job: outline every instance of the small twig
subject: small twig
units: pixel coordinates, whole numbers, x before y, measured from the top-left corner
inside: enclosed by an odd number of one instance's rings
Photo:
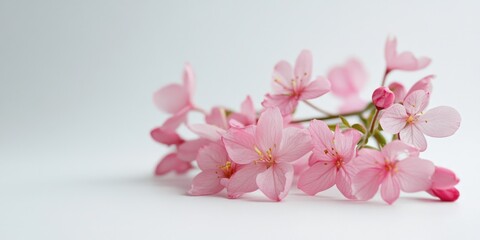
[[[308,122],[312,120],[327,120],[339,118],[341,116],[345,117],[352,116],[357,116],[362,114],[370,109],[373,105],[374,104],[370,103],[364,109],[359,111],[342,114],[336,115],[331,115],[323,117],[317,117],[302,119],[292,121],[292,123],[299,123]]]

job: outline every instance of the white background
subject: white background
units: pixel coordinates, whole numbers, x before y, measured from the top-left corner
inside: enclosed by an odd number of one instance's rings
[[[239,1],[235,4],[221,1],[10,1],[0,0],[0,239],[245,239],[251,238],[284,239],[368,238],[373,239],[477,239],[480,213],[478,185],[479,179],[478,137],[479,109],[480,5],[475,1],[275,1]],[[369,202],[347,202],[333,189],[315,197],[308,197],[295,190],[281,203],[273,203],[257,192],[236,200],[228,200],[222,196],[192,197],[185,195],[192,177],[170,175],[160,178],[152,177],[153,169],[159,158],[170,150],[152,141],[149,136],[150,129],[161,124],[167,118],[152,105],[152,93],[161,86],[180,81],[184,61],[191,61],[197,76],[196,103],[206,109],[219,104],[234,108],[250,93],[258,108],[265,93],[270,90],[270,77],[274,64],[282,58],[292,62],[303,47],[312,50],[314,57],[314,75],[324,75],[332,66],[343,63],[351,55],[362,59],[369,73],[370,81],[363,95],[366,100],[379,83],[384,69],[383,51],[385,39],[390,33],[398,36],[400,49],[431,57],[434,61],[428,69],[413,73],[394,72],[388,79],[402,81],[408,86],[427,74],[437,74],[430,106],[447,105],[455,107],[463,117],[462,127],[453,137],[445,139],[429,139],[429,149],[422,156],[457,172],[460,178],[461,197],[455,204],[435,201],[425,193],[405,194],[391,207],[377,198]],[[328,110],[335,110],[338,103],[331,95],[314,101]],[[308,108],[300,107],[300,116],[312,115]]]

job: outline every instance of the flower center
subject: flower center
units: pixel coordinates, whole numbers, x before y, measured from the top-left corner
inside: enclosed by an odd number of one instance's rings
[[[415,122],[416,119],[415,118],[413,115],[410,115],[406,120],[407,124],[411,124]]]
[[[396,162],[389,161],[388,159],[385,159],[385,169],[386,171],[391,173],[392,174],[396,173],[397,171],[398,173],[398,168],[396,166]]]
[[[223,172],[225,177],[228,178],[230,178],[234,172],[234,170],[232,166],[232,162],[227,160],[225,164],[225,165],[219,167]]]
[[[272,154],[273,150],[274,148],[275,150],[276,145],[272,146],[274,147],[269,148],[264,152],[263,152],[256,146],[254,146],[254,148],[255,152],[259,155],[259,159],[253,162],[255,163],[255,164],[260,162],[263,163],[264,163],[269,167],[275,164],[275,160]]]

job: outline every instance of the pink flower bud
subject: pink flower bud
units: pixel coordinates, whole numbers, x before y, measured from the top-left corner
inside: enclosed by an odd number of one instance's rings
[[[460,194],[460,192],[455,188],[452,188],[448,189],[431,189],[429,193],[432,195],[437,197],[442,201],[452,202],[457,200],[459,198]]]
[[[395,99],[395,95],[391,90],[386,87],[379,87],[373,92],[372,97],[373,104],[375,105],[378,110],[381,110],[389,107],[394,103]]]

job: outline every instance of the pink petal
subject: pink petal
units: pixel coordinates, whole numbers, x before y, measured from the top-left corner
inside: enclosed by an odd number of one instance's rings
[[[280,94],[275,95],[267,94],[262,104],[265,108],[277,107],[280,109],[282,116],[286,116],[292,114],[296,108],[298,104],[298,100],[290,95]]]
[[[296,79],[301,81],[300,83],[301,87],[305,86],[309,81],[311,79],[312,69],[313,58],[311,52],[308,50],[302,50],[302,51],[297,58],[295,65],[294,73],[296,78]]]
[[[355,196],[353,195],[352,184],[352,178],[354,170],[353,170],[351,165],[347,163],[344,167],[339,169],[337,173],[336,180],[336,185],[338,189],[346,198],[351,199],[355,199]]]
[[[228,128],[227,119],[226,113],[224,108],[218,107],[214,107],[216,108],[212,108],[211,113],[205,116],[205,120],[207,124],[213,125],[223,129],[227,129]]]
[[[397,82],[393,82],[389,85],[389,89],[395,94],[395,103],[401,103],[404,101],[406,94],[406,90],[403,84]]]
[[[200,137],[212,141],[217,141],[221,139],[221,136],[225,134],[226,132],[225,130],[214,125],[206,124],[191,124],[193,125],[188,125],[188,127],[192,132],[196,134]]]
[[[176,84],[170,84],[160,89],[154,93],[153,99],[156,106],[162,111],[173,114],[177,113],[179,111],[185,107],[189,105],[189,96],[187,90],[182,85]]]
[[[409,124],[402,130],[401,130],[399,135],[402,142],[412,145],[416,147],[421,151],[425,151],[427,147],[427,143],[425,138],[422,132],[418,128],[415,124]]]
[[[266,196],[272,200],[277,201],[281,201],[288,193],[292,183],[294,173],[292,164],[287,163],[278,163],[273,165],[262,173],[258,174],[256,180],[258,187]]]
[[[388,37],[386,42],[385,49],[385,58],[387,63],[387,67],[390,71],[392,69],[388,66],[390,66],[393,64],[397,55],[397,39],[394,37]]]
[[[414,84],[410,89],[406,95],[407,96],[414,92],[414,91],[421,90],[425,91],[427,94],[431,93],[432,89],[431,79],[432,80],[434,79],[434,75],[430,75],[421,79]]]
[[[221,178],[217,175],[216,170],[208,170],[200,172],[197,176],[194,177],[191,188],[188,192],[191,195],[199,196],[200,195],[210,195],[215,194],[221,191],[224,187],[220,182]]]
[[[311,82],[302,90],[301,97],[302,100],[311,99],[319,97],[329,92],[330,90],[330,82],[324,78],[322,77],[317,77],[317,79]]]
[[[183,161],[179,159],[178,158],[176,153],[171,153],[167,155],[157,164],[155,171],[155,175],[163,175],[171,171],[175,171],[179,174],[183,173],[192,168],[192,165],[188,162]]]
[[[176,130],[182,123],[186,122],[187,116],[187,115],[191,109],[191,107],[187,106],[176,113],[169,118],[163,123],[162,128],[168,130]]]
[[[230,128],[227,132],[223,137],[223,141],[227,150],[228,154],[233,161],[240,164],[247,164],[252,162],[258,159],[259,155],[255,152],[254,148],[256,143],[255,142],[255,138],[253,134],[249,132],[245,129]]]
[[[421,191],[428,190],[432,184],[431,178],[435,170],[433,163],[427,160],[423,160],[416,157],[411,157],[397,163],[396,166],[398,169],[396,176],[403,192],[416,192]]]
[[[426,92],[422,90],[417,90],[407,95],[403,103],[407,113],[411,115],[415,115],[421,112],[425,109],[428,104],[429,100],[429,94]]]
[[[218,143],[210,143],[210,144],[200,149],[198,153],[197,160],[198,165],[201,170],[212,170],[210,169],[218,170],[221,166],[225,165],[226,161],[228,160],[228,156],[226,151],[224,147]]]
[[[300,158],[312,150],[312,145],[310,135],[307,130],[289,127],[283,130],[283,135],[281,143],[279,146],[276,162],[291,162],[296,160]]]
[[[459,113],[454,109],[450,107],[445,106],[441,106],[429,110],[424,114],[419,117],[416,126],[425,134],[432,137],[447,137],[453,135],[457,131],[460,126],[461,121],[461,117]]]
[[[334,142],[335,150],[339,155],[343,157],[346,163],[350,161],[353,157],[355,153],[356,143],[351,135],[344,135],[339,128],[338,124],[334,134]]]
[[[310,195],[314,195],[331,187],[335,184],[337,172],[335,165],[331,162],[321,161],[317,161],[319,162],[314,163],[310,168],[301,175],[298,181],[298,188]]]
[[[390,161],[402,160],[405,159],[409,157],[416,157],[420,154],[419,153],[418,149],[401,141],[397,140],[395,140],[385,145],[381,151],[384,156]]]
[[[191,140],[187,141],[182,144],[178,146],[177,153],[179,159],[189,162],[195,160],[200,149],[201,148],[211,143],[211,141],[206,139],[200,138],[201,139]]]
[[[460,192],[455,188],[450,188],[448,189],[433,189],[429,191],[428,192],[432,195],[437,197],[442,201],[452,202],[457,200],[459,198],[460,194]]]
[[[350,164],[353,164],[357,169],[361,170],[369,168],[383,168],[384,166],[384,155],[380,152],[377,150],[365,148],[362,148],[362,149],[358,151],[356,159],[355,157]]]
[[[448,169],[441,167],[435,167],[435,171],[432,177],[432,184],[431,188],[434,189],[448,189],[452,188],[459,183],[459,179],[454,172]]]
[[[352,184],[354,194],[357,199],[362,200],[368,200],[372,198],[376,193],[381,183],[385,177],[385,173],[384,169],[380,168],[367,168],[362,170],[353,177],[353,186]]]
[[[355,148],[356,145],[359,141],[362,136],[362,133],[355,129],[351,128],[344,131],[343,130],[343,135],[348,138],[351,138],[352,140],[352,144]]]
[[[359,60],[355,59],[350,59],[342,66],[336,67],[331,70],[328,75],[328,79],[331,84],[331,89],[332,93],[336,95],[345,99],[352,97],[358,98],[358,95],[361,89],[363,88],[367,81],[367,74],[362,64]]]
[[[383,182],[382,181],[381,193],[382,199],[388,203],[388,204],[392,204],[399,198],[400,192],[400,186],[397,179],[390,174],[387,174]]]
[[[194,93],[195,89],[195,78],[192,67],[189,63],[186,63],[184,67],[183,78],[183,85],[184,85],[188,95],[190,104],[192,103],[192,97]]]
[[[328,161],[332,158],[323,151],[327,150],[330,151],[333,146],[334,148],[333,139],[333,133],[323,121],[315,120],[310,121],[309,131],[311,136],[314,149],[314,153],[319,160],[324,160]]]
[[[408,117],[406,110],[404,106],[400,104],[395,104],[393,105],[387,109],[383,110],[383,113],[380,119],[380,123],[382,127],[385,131],[390,133],[395,134],[399,132],[404,128],[406,124],[406,120]]]
[[[243,167],[233,174],[227,186],[227,191],[230,198],[236,198],[245,193],[252,192],[258,189],[257,183],[256,182],[256,178],[258,174],[263,172],[268,168],[263,164],[258,164],[252,163]]]
[[[272,88],[275,94],[289,94],[292,90],[291,81],[294,79],[292,67],[291,66],[288,62],[284,61],[279,61],[274,68],[272,85]]]
[[[163,144],[168,145],[177,145],[183,143],[184,141],[175,131],[171,131],[163,129],[164,128],[159,127],[154,129],[150,132],[152,138],[156,141]]]
[[[241,113],[247,118],[248,122],[249,123],[245,123],[245,125],[255,124],[256,122],[256,113],[253,102],[250,96],[247,96],[245,100],[242,102],[241,107]]]
[[[255,147],[257,147],[265,153],[269,148],[275,149],[275,146],[279,146],[282,140],[283,120],[282,116],[278,108],[268,108],[261,114],[257,124],[255,136],[255,142],[259,145]]]

